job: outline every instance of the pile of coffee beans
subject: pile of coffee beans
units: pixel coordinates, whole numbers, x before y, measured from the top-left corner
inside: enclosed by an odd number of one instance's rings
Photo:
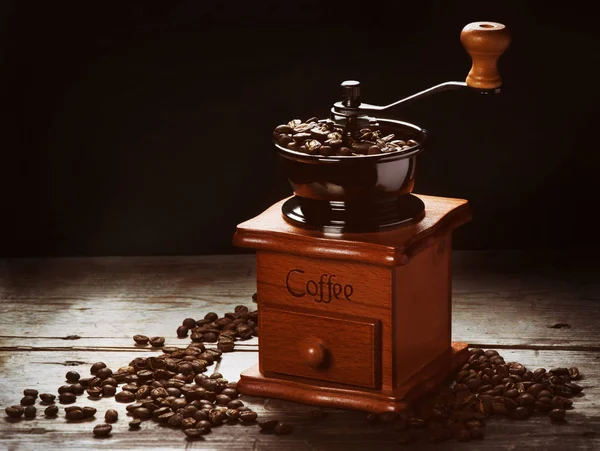
[[[254,336],[258,337],[258,310],[250,311],[246,306],[240,305],[234,308],[234,312],[229,312],[220,317],[214,312],[210,312],[205,315],[203,319],[197,320],[190,318],[183,319],[182,325],[177,328],[176,333],[179,338],[186,338],[190,332],[190,337],[192,341],[198,343],[202,342],[211,343],[217,342],[217,349],[223,352],[231,352],[235,349],[235,340],[248,340]]]
[[[129,423],[129,429],[138,429],[143,421],[154,421],[170,427],[182,429],[187,438],[193,439],[208,433],[215,427],[225,424],[240,423],[257,423],[258,415],[242,402],[237,391],[237,382],[225,380],[220,372],[214,372],[209,376],[204,374],[211,365],[220,360],[223,352],[233,351],[235,339],[244,340],[258,335],[258,312],[249,310],[246,306],[240,305],[231,312],[220,317],[214,312],[207,313],[202,320],[186,318],[177,330],[178,337],[183,338],[190,332],[192,342],[186,347],[175,347],[165,346],[165,337],[133,336],[136,345],[149,345],[162,350],[162,355],[136,358],[127,365],[114,371],[103,362],[94,363],[90,369],[90,377],[83,377],[76,371],[68,371],[64,377],[68,383],[58,388],[58,395],[47,393],[39,394],[40,404],[47,405],[44,412],[46,418],[57,418],[60,409],[55,403],[57,399],[60,404],[74,404],[79,396],[86,394],[92,400],[111,397],[117,402],[128,404],[126,410],[133,419]],[[35,417],[38,411],[34,405],[38,399],[38,390],[26,389],[19,405],[10,406],[5,409],[7,416],[14,419]],[[96,408],[70,405],[64,408],[65,419],[71,423],[95,417],[97,412]],[[118,411],[109,408],[104,415],[105,423],[96,425],[92,433],[99,438],[111,436],[112,424],[119,420]],[[287,424],[276,421],[275,425],[259,423],[260,427],[281,435],[291,433],[293,428]],[[203,342],[217,342],[217,349],[207,349]]]
[[[418,145],[417,141],[410,139],[395,139],[394,133],[384,136],[381,130],[371,127],[361,128],[355,136],[350,136],[345,129],[331,120],[320,121],[315,117],[303,122],[299,119],[295,119],[286,124],[278,125],[273,132],[273,137],[278,144],[288,149],[312,155],[329,156],[358,156],[379,154],[406,150]]]
[[[548,371],[542,367],[531,371],[519,362],[506,362],[497,351],[474,348],[468,361],[455,376],[452,384],[429,394],[400,416],[390,413],[367,415],[367,421],[388,423],[399,433],[398,440],[403,443],[409,443],[425,436],[433,443],[453,439],[460,441],[483,438],[486,421],[495,416],[507,417],[516,420],[524,420],[534,415],[547,415],[553,423],[563,423],[568,409],[572,407],[572,397],[582,392],[583,388],[574,382],[582,378],[577,368],[555,368]]]

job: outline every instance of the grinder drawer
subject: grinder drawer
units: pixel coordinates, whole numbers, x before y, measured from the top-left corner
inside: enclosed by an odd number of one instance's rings
[[[259,355],[261,371],[279,373],[376,389],[380,383],[380,325],[378,320],[341,316],[326,316],[308,312],[283,310],[263,305],[260,309],[260,350]]]

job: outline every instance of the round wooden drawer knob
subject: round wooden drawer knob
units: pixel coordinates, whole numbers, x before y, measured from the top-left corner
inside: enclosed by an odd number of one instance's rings
[[[327,357],[327,349],[323,345],[319,343],[315,343],[307,346],[304,351],[304,359],[307,365],[313,368],[317,368],[321,367],[325,364]]]

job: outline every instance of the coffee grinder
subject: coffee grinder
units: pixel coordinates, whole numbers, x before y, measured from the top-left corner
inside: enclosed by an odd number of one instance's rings
[[[274,142],[295,195],[275,204],[256,217],[238,225],[233,239],[235,246],[256,249],[257,297],[259,316],[259,363],[241,374],[237,389],[243,394],[277,398],[311,404],[375,412],[400,412],[410,403],[445,380],[469,358],[467,343],[451,342],[451,240],[453,230],[471,219],[471,212],[467,200],[413,194],[416,159],[425,146],[428,132],[417,125],[375,116],[388,110],[444,90],[453,89],[475,90],[487,95],[497,95],[502,82],[497,70],[497,60],[510,43],[510,35],[504,25],[492,22],[476,22],[468,25],[461,31],[461,41],[472,59],[472,67],[465,82],[446,82],[385,106],[361,103],[360,84],[356,81],[342,82],[343,100],[333,105],[329,121],[342,128],[349,139],[367,125],[417,143],[391,152],[361,155],[325,156],[298,152]]]

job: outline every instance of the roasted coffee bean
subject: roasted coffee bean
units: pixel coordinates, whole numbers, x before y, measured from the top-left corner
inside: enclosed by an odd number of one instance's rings
[[[82,420],[85,416],[83,411],[82,408],[78,407],[72,407],[74,408],[69,408],[65,409],[65,418],[69,421],[75,421]]]
[[[45,416],[49,417],[53,417],[56,416],[59,410],[58,405],[57,407],[54,403],[53,405],[48,406],[44,411]]]
[[[101,437],[107,437],[105,436],[111,435],[110,434],[112,430],[112,426],[109,424],[98,424],[93,428],[93,432],[94,436]]]
[[[511,413],[511,417],[518,420],[522,420],[528,418],[531,414],[530,410],[526,407],[521,406],[517,408]]]
[[[279,420],[267,420],[269,421],[258,422],[259,427],[264,430],[271,431],[269,430],[274,430],[277,425],[279,424]]]
[[[26,406],[35,404],[36,400],[36,398],[32,396],[25,396],[21,399],[20,403],[22,406]]]
[[[168,423],[168,422],[175,414],[175,413],[169,410],[169,411],[164,412],[157,416],[156,419],[159,423]]]
[[[227,419],[226,410],[216,409],[209,412],[209,420],[212,424],[216,426],[221,424]],[[243,416],[240,414],[240,418],[243,422],[244,421],[241,417]]]
[[[581,379],[581,376],[578,368],[576,367],[572,367],[568,369],[569,375],[572,380],[577,380]]]
[[[563,384],[569,389],[570,389],[573,394],[578,394],[582,392],[583,388],[583,387],[571,382],[570,382]]]
[[[164,346],[165,340],[165,338],[164,337],[156,336],[151,338],[150,338],[149,342],[152,347],[160,347]]]
[[[34,389],[26,389],[23,391],[23,395],[26,396],[30,396],[34,398],[37,398],[38,394],[38,390]]]
[[[128,403],[134,402],[136,399],[135,393],[128,391],[124,390],[116,394],[115,399],[117,402]]]
[[[41,403],[44,404],[51,404],[55,402],[56,396],[52,394],[47,393],[43,393],[41,394],[40,395]]]
[[[103,397],[110,397],[115,395],[116,393],[116,387],[111,385],[106,385],[101,387]]]
[[[555,422],[560,422],[564,421],[566,415],[566,411],[564,409],[560,408],[555,408],[550,411],[549,414],[550,419]]]
[[[211,431],[204,428],[188,428],[183,430],[184,433],[188,438],[193,439],[197,438]]]
[[[141,425],[141,421],[139,418],[135,418],[128,423],[130,429],[138,429]]]
[[[218,314],[214,312],[210,312],[205,315],[204,319],[212,322],[216,321],[218,318]]]
[[[188,329],[192,329],[192,328],[196,327],[196,320],[192,318],[185,318],[182,322],[182,326]]]
[[[134,342],[139,345],[147,345],[149,342],[149,337],[148,337],[144,335],[137,334],[133,336],[133,338]]]
[[[244,406],[244,405],[242,401],[238,399],[234,399],[227,404],[227,408],[232,409],[239,409],[239,408]]]
[[[247,411],[241,411],[239,417],[240,421],[245,422],[243,423],[248,423],[252,422],[256,420],[258,416],[256,412],[249,410],[245,410]]]
[[[131,412],[132,416],[136,417],[134,418],[146,419],[150,418],[152,415],[151,411],[147,408],[143,407],[139,407]]]
[[[280,125],[275,128],[275,132],[276,132],[280,134],[289,134],[294,133],[294,128],[293,128],[288,125]]]
[[[5,411],[7,415],[8,416],[12,418],[20,418],[24,413],[24,407],[20,405],[15,405],[7,407],[6,407]]]
[[[138,402],[126,406],[126,411],[130,413],[131,413],[138,408],[143,407],[142,403]]]
[[[78,382],[80,378],[80,374],[78,372],[74,371],[70,371],[66,373],[66,380],[73,383]]]
[[[233,400],[228,396],[221,394],[220,394],[216,396],[216,402],[218,405],[222,405],[225,406],[230,402]]]
[[[519,395],[516,399],[517,403],[522,406],[532,405],[535,404],[535,398],[530,394],[524,393]]]
[[[68,392],[66,392],[59,395],[59,402],[63,404],[68,404],[72,403],[76,401],[76,395],[72,393]]]
[[[34,418],[36,415],[37,411],[36,407],[32,405],[29,405],[24,408],[24,417],[27,418]]]
[[[233,352],[235,347],[235,344],[233,340],[226,340],[222,341],[218,341],[217,347],[220,351],[225,352]]]
[[[101,396],[102,394],[102,389],[98,387],[90,387],[92,388],[88,388],[86,391],[89,396],[93,398],[97,398]]]
[[[189,330],[187,327],[183,326],[179,326],[176,331],[177,335],[179,338],[183,338],[187,337]]]
[[[113,409],[110,409],[105,412],[105,419],[106,423],[113,423],[117,422],[118,418],[118,413],[117,411]]]
[[[102,383],[102,379],[97,377],[95,377],[91,379],[88,385],[90,387],[100,387],[101,383]],[[66,386],[69,387],[70,389],[70,386]]]
[[[293,425],[285,423],[279,422],[278,422],[276,426],[273,428],[276,435],[285,435],[289,434],[293,432]]]
[[[102,362],[97,362],[92,365],[90,369],[90,373],[93,375],[96,375],[99,370],[103,368],[106,368],[106,364]]]
[[[63,385],[59,387],[57,391],[58,391],[59,395],[64,393],[71,392],[71,385]]]
[[[239,419],[240,413],[237,409],[228,409],[226,412],[226,414],[228,421],[232,421],[230,422],[236,421]]]
[[[92,407],[87,406],[82,408],[84,418],[89,418],[94,417],[97,412],[97,409]]]
[[[193,428],[196,426],[197,420],[196,420],[192,417],[185,417],[182,419],[181,426],[184,429]]]

